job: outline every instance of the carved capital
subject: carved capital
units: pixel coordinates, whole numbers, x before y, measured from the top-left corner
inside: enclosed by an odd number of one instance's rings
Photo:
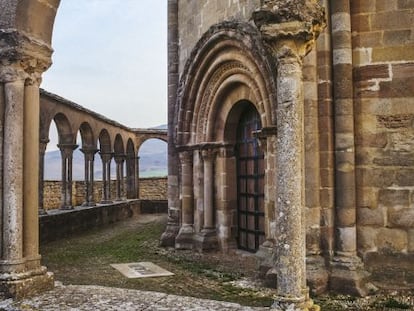
[[[255,24],[262,34],[263,38],[270,46],[273,52],[278,59],[287,55],[291,54],[301,58],[305,56],[311,49],[314,43],[321,32],[326,26],[326,21],[324,8],[319,5],[317,0],[299,0],[295,1],[287,0],[265,0],[260,8],[253,12],[252,18]],[[285,51],[281,54],[276,51],[280,51],[281,47],[285,47]],[[286,45],[288,47],[289,53],[287,53]]]
[[[113,157],[113,153],[109,152],[100,152],[99,155],[100,153],[101,160],[105,163],[109,162],[112,158]]]
[[[73,151],[79,146],[76,144],[57,144],[58,148],[59,148],[63,158],[71,158],[73,154]]]
[[[42,73],[48,69],[52,63],[51,56],[53,51],[51,47],[47,44],[20,32],[15,29],[0,30],[0,42],[5,43],[0,50],[0,82],[12,82],[18,80],[25,80],[26,85],[40,85]]]
[[[217,154],[217,150],[215,149],[210,148],[206,149],[202,149],[201,151],[201,154],[203,161],[212,161],[216,155]]]
[[[115,162],[118,164],[122,164],[125,160],[126,158],[125,154],[115,154],[114,157]]]

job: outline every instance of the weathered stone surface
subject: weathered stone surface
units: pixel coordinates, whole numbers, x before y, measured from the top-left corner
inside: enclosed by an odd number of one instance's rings
[[[378,202],[383,205],[387,207],[401,206],[405,207],[404,206],[408,207],[409,201],[409,191],[407,190],[384,189],[379,191]]]
[[[408,242],[407,232],[405,230],[395,229],[384,228],[380,228],[375,242],[378,248],[379,252],[401,252],[407,250]]]
[[[385,224],[385,217],[386,213],[384,212],[384,208],[377,208],[373,209],[369,208],[359,208],[358,207],[357,212],[358,225],[363,226],[384,226]]]
[[[391,227],[410,228],[414,228],[414,209],[412,208],[404,208],[406,209],[391,210],[388,214],[388,223]]]

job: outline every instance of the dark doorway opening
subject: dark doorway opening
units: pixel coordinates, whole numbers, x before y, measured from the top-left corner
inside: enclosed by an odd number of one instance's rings
[[[254,137],[254,132],[261,129],[261,124],[259,115],[254,106],[250,104],[244,110],[241,114],[237,130],[237,141],[236,145],[237,155],[237,179],[238,201],[238,248],[252,252],[256,252],[260,245],[265,239],[264,222],[264,154],[258,144],[258,140]]]

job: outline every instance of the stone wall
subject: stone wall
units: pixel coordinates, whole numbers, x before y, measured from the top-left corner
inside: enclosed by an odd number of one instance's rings
[[[414,254],[414,2],[403,0],[377,1],[352,1],[352,9],[354,92],[355,122],[356,136],[358,245],[359,251],[364,257],[367,265],[377,279],[380,274],[387,279],[390,275],[401,284],[406,282],[414,284],[414,277],[409,278],[410,274],[395,268],[408,266],[402,262],[414,262],[403,258]],[[379,267],[375,262],[384,262]],[[411,275],[414,269],[411,265]],[[390,271],[387,267],[393,267]]]
[[[140,179],[139,186],[139,195],[140,199],[151,200],[167,200],[167,177],[154,177],[152,178],[144,178]]]
[[[166,200],[167,196],[167,178],[146,178],[140,179],[140,198],[150,200]],[[60,208],[61,203],[61,181],[44,181],[44,208],[47,210]],[[79,206],[84,202],[85,194],[85,187],[83,181],[74,181],[72,188],[72,198],[74,206]],[[99,202],[102,197],[102,181],[94,181],[94,194],[95,202]],[[116,182],[114,179],[111,183],[111,197],[112,199],[116,197]],[[124,189],[126,190],[126,185],[124,185]]]
[[[192,50],[199,39],[212,25],[227,20],[234,20],[234,19],[246,21],[250,19],[252,13],[260,4],[260,0],[207,0],[203,1],[185,0],[179,0],[178,6],[179,10],[179,39],[180,52],[179,72],[181,73],[184,67],[186,59],[188,58]]]

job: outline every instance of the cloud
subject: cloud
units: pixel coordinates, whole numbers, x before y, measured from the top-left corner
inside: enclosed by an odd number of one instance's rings
[[[131,127],[150,127],[166,123],[167,97],[167,1],[163,0],[142,1],[132,0],[90,0],[86,1],[62,1],[56,18],[52,43],[55,50],[53,58],[54,64],[44,76],[42,87],[48,90]]]

